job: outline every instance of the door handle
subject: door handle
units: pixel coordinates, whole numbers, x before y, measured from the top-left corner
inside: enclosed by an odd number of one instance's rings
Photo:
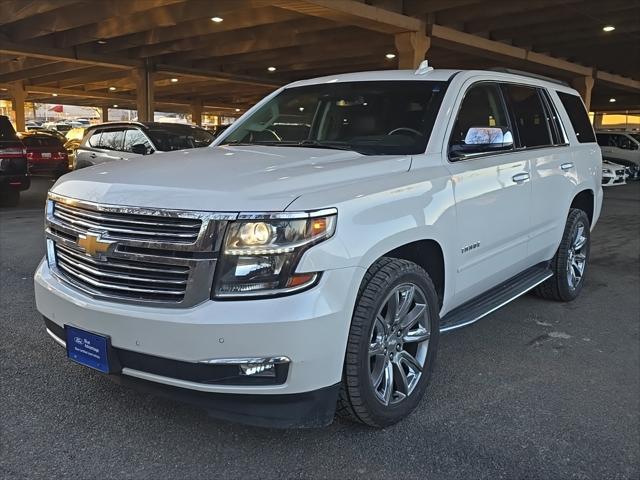
[[[519,184],[529,180],[531,178],[530,177],[529,173],[523,172],[525,173],[520,173],[513,176],[512,179],[514,182]]]
[[[90,156],[90,158],[96,158],[97,156],[95,153],[91,153]]]
[[[572,162],[569,162],[561,164],[560,168],[564,171],[570,170],[570,169],[574,168],[574,163]]]

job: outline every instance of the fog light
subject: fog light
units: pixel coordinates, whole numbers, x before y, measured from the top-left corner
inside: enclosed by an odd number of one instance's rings
[[[267,362],[265,363],[252,363],[242,364],[239,366],[240,370],[240,375],[244,376],[263,377],[272,378],[276,376],[275,367],[275,362]]]

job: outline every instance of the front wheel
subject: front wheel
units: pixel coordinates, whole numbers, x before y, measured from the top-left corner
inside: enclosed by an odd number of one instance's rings
[[[429,275],[417,264],[404,260],[384,257],[375,263],[367,272],[361,286],[349,334],[343,374],[343,381],[337,413],[370,426],[384,427],[397,422],[408,415],[416,408],[426,389],[436,356],[439,337],[439,311],[437,294]]]
[[[590,252],[590,223],[587,215],[583,210],[571,209],[568,216],[560,246],[550,264],[554,274],[553,276],[536,288],[535,292],[538,296],[549,299],[566,302],[574,300],[579,294],[583,287],[585,275],[587,271]]]

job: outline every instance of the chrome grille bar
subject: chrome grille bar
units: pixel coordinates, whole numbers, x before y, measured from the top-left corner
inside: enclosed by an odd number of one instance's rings
[[[110,301],[179,307],[193,306],[209,298],[216,263],[227,221],[236,218],[237,214],[166,210],[95,204],[50,193],[47,206],[46,229],[48,241],[53,243],[54,260],[50,259],[50,267],[53,273],[63,281],[86,294],[96,298]],[[101,252],[91,251],[87,253],[79,240],[91,237],[107,244],[109,248]]]

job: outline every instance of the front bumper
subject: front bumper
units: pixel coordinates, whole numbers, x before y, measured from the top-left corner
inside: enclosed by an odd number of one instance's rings
[[[280,298],[240,301],[208,301],[190,308],[171,309],[107,302],[87,296],[52,275],[44,260],[35,274],[36,305],[39,311],[59,328],[66,324],[110,336],[113,347],[134,353],[197,366],[206,360],[232,358],[287,356],[290,360],[285,381],[276,385],[245,385],[203,382],[166,370],[160,374],[156,371],[145,371],[144,367],[122,368],[122,377],[135,378],[190,391],[214,394],[276,396],[307,393],[333,387],[340,382],[348,332],[356,294],[364,271],[359,268],[345,268],[325,272],[317,286],[305,292]]]

